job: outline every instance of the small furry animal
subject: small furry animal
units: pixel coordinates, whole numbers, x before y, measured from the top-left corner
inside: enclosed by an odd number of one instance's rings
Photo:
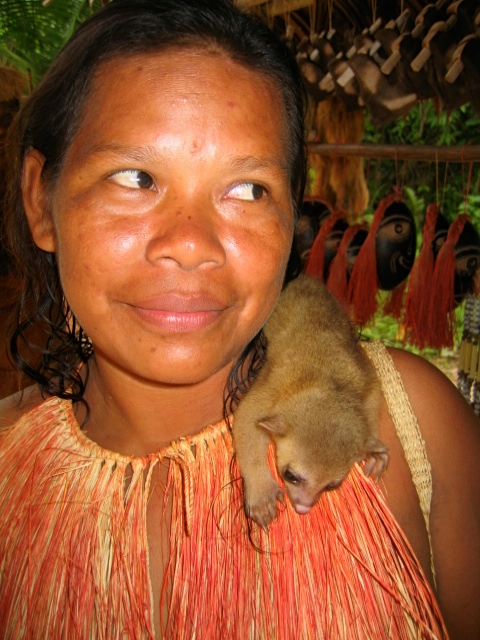
[[[322,492],[339,487],[355,462],[365,460],[364,473],[378,479],[388,463],[388,448],[376,438],[381,391],[374,369],[360,345],[344,310],[323,284],[303,274],[286,286],[264,329],[267,345],[265,363],[251,387],[236,409],[232,427],[238,462],[244,485],[246,514],[266,529],[277,513],[277,500],[283,501],[283,491],[271,474],[267,460],[270,438],[275,442],[277,471],[285,482],[285,490],[296,512],[306,514],[318,500]]]

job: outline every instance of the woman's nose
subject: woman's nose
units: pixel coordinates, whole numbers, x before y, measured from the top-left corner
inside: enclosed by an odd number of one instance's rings
[[[168,213],[164,210],[159,213],[159,222],[148,242],[146,250],[146,257],[149,262],[154,263],[165,260],[177,264],[181,269],[190,270],[204,265],[221,266],[226,259],[224,247],[216,231],[216,226],[214,220],[215,212],[198,207],[179,208]]]

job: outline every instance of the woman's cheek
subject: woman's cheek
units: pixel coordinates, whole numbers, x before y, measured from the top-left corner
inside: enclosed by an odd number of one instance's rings
[[[258,263],[264,263],[265,268],[269,266],[274,271],[287,263],[293,236],[293,215],[291,221],[287,215],[259,215],[257,219],[240,218],[241,223],[229,225],[229,230],[224,239],[224,243],[230,255],[236,259],[243,261],[245,267],[250,266],[254,271],[258,271]]]

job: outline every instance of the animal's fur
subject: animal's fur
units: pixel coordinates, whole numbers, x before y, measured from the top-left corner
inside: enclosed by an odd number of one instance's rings
[[[283,500],[283,491],[271,475],[267,462],[267,454],[270,437],[275,441],[277,469],[284,480],[287,494],[297,512],[306,513],[316,503],[322,491],[334,488],[340,484],[355,462],[367,458],[366,472],[378,477],[388,462],[387,448],[376,438],[380,397],[380,386],[373,368],[361,347],[343,309],[322,284],[306,276],[300,276],[284,289],[264,329],[267,340],[267,358],[262,370],[235,412],[233,426],[238,461],[244,482],[246,513],[265,528],[277,513],[277,499]]]

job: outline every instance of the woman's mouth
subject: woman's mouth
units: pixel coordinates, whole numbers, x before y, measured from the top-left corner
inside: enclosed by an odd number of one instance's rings
[[[162,330],[169,332],[187,332],[201,330],[214,323],[226,308],[226,306],[210,296],[206,295],[182,295],[174,293],[172,294],[165,294],[144,300],[137,301],[133,304],[128,305],[142,320]]]

